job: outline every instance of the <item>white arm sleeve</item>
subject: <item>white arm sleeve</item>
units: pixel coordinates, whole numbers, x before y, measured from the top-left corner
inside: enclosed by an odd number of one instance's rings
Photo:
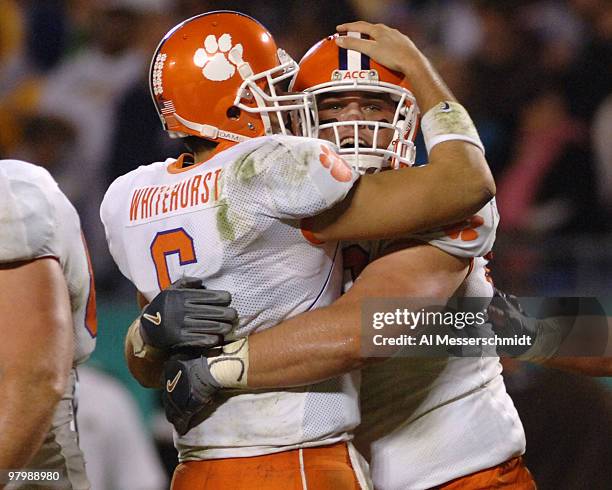
[[[482,257],[491,251],[495,240],[496,230],[499,221],[499,217],[494,198],[478,212],[467,220],[446,227],[411,235],[407,238],[422,242],[427,243],[457,257],[464,258]],[[392,241],[385,244],[387,247]]]
[[[359,176],[346,162],[335,153],[333,145],[322,141],[309,138],[285,137],[274,137],[251,153],[236,161],[226,176],[226,184],[232,188],[231,195],[241,194],[240,199],[258,203],[260,212],[273,218],[286,219],[297,219],[316,215],[331,207],[345,197]]]
[[[28,260],[48,256],[61,257],[61,242],[57,234],[59,217],[61,213],[58,207],[62,205],[72,207],[59,189],[56,183],[47,171],[40,167],[15,160],[2,160],[0,164],[0,230],[0,262],[7,263]]]

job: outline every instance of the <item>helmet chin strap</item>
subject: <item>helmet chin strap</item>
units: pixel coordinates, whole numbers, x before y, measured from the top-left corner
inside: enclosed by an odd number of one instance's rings
[[[346,160],[359,174],[374,173],[381,171],[382,169],[390,167],[388,161],[385,157],[377,155],[365,155],[352,153],[348,154],[342,154],[342,151],[340,154],[344,160]]]
[[[198,132],[203,138],[214,140],[219,138],[238,143],[250,139],[249,137],[227,131],[221,130],[215,126],[202,124],[190,121],[180,116],[179,114],[175,113],[174,116],[179,122],[188,128]]]

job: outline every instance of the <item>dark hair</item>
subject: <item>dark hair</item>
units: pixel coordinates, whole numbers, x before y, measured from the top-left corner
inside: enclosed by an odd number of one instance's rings
[[[188,151],[192,153],[195,153],[207,150],[212,150],[217,147],[218,143],[195,136],[188,136],[183,138],[183,142]]]

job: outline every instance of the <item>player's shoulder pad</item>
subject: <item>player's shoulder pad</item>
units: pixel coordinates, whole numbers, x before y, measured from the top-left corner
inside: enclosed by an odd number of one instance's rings
[[[499,221],[499,217],[494,198],[469,219],[445,227],[410,235],[408,239],[434,246],[452,255],[464,258],[482,257],[491,251],[496,237],[496,229]],[[391,240],[384,243],[383,249],[387,249],[395,245],[396,241]]]
[[[441,229],[442,233],[435,239],[431,240],[432,244],[444,250],[453,255],[469,258],[472,257],[482,257],[491,251],[495,241],[497,228],[499,220],[499,214],[497,210],[495,199],[493,198],[479,211],[467,220]]]
[[[100,216],[102,221],[105,225],[110,216],[116,211],[124,208],[121,198],[128,198],[134,183],[141,179],[156,181],[155,176],[168,165],[176,160],[169,157],[165,162],[156,162],[146,165],[142,165],[121,176],[117,177],[110,185],[106,191],[100,207]]]
[[[226,178],[235,179],[245,183],[258,175],[262,175],[273,169],[287,175],[288,183],[294,182],[308,168],[312,166],[312,162],[320,162],[320,156],[326,153],[333,154],[336,150],[333,144],[318,139],[286,135],[271,135],[254,138],[239,144],[219,154],[218,157],[227,159],[230,163],[228,167],[229,172]]]
[[[275,135],[269,138],[283,145],[294,157],[297,162],[305,162],[313,158],[318,160],[320,155],[330,152],[331,153],[337,153],[337,148],[335,144],[324,140],[313,138],[288,135]]]
[[[58,254],[53,248],[55,233],[59,219],[57,207],[59,200],[66,201],[66,206],[70,205],[53,178],[44,168],[18,160],[1,160],[0,165],[0,227],[2,231],[0,238],[0,262],[8,263],[22,261],[44,256],[53,256]]]
[[[328,204],[332,204],[343,198],[354,183],[359,178],[359,174],[338,153],[338,148],[330,142],[313,138],[290,136],[276,136],[277,141],[281,142],[285,151],[281,162],[286,164],[281,174],[285,174],[285,178],[290,184],[303,179],[306,174],[319,191]]]
[[[145,165],[141,165],[125,174],[118,177],[113,181],[107,190],[106,194],[112,193],[123,190],[133,182],[141,178],[147,178],[147,175],[155,175],[163,168],[177,159],[169,158],[164,162],[156,162]]]
[[[275,135],[257,138],[239,144],[220,154],[230,162],[224,174],[223,191],[226,197],[234,196],[237,201],[249,201],[258,203],[258,212],[278,218],[297,219],[318,214],[344,198],[357,178],[357,174],[327,143],[320,140],[286,135]]]

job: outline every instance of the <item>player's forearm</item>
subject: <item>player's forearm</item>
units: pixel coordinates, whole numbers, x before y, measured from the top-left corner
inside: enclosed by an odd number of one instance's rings
[[[438,201],[432,209],[452,212],[454,206],[460,220],[464,217],[459,215],[466,212],[473,213],[479,209],[495,195],[496,190],[494,181],[483,153],[473,144],[460,140],[451,140],[434,146],[429,153],[429,163],[436,175],[449,182],[440,182],[440,188],[433,193],[433,197]],[[406,38],[406,44],[403,48],[404,55],[401,62],[402,71],[409,81],[422,115],[441,103],[457,100],[428,59]],[[444,208],[444,202],[451,195],[453,202],[448,208]],[[442,215],[431,219],[444,220],[446,216]]]
[[[0,390],[4,398],[0,408],[0,432],[3,442],[0,446],[0,468],[16,468],[25,464],[38,448],[49,426],[54,409],[64,392],[72,365],[74,344],[70,302],[68,290],[59,262],[52,258],[44,258],[29,262],[0,266],[0,311],[3,319],[0,325],[4,341],[0,344]]]
[[[612,377],[612,357],[556,357],[546,360],[544,363],[545,366],[552,368],[584,375],[596,377]]]
[[[558,369],[588,376],[612,376],[612,322],[608,317],[602,315],[578,315],[566,317],[553,317],[536,320],[537,334],[533,345],[520,359]]]
[[[163,370],[163,362],[137,358],[131,355],[126,352],[126,359],[129,371],[142,387],[158,389],[162,387],[161,381],[161,377]]]
[[[487,164],[480,150],[473,145],[459,141],[449,141],[434,147],[431,152],[430,159],[431,164],[420,168],[402,169],[407,171],[396,180],[391,180],[397,172],[380,173],[381,177],[386,177],[389,181],[383,183],[381,178],[381,189],[377,192],[385,196],[385,210],[377,216],[382,222],[380,226],[389,227],[393,232],[393,236],[404,236],[409,233],[433,229],[463,220],[479,211],[494,195],[495,186]],[[397,224],[393,230],[393,221]]]
[[[489,202],[495,195],[496,190],[495,183],[486,160],[481,150],[472,144],[461,141],[448,141],[437,145],[431,149],[429,157],[430,164],[422,169],[430,168],[432,173],[430,177],[433,187],[436,180],[440,183],[430,195],[429,203],[430,207],[429,224],[431,229],[442,225],[456,222],[471,216],[477,212]]]
[[[497,334],[504,336],[528,336],[531,340],[530,345],[518,353],[512,350],[505,353],[515,355],[519,360],[543,365],[553,368],[589,376],[612,376],[612,321],[603,307],[596,298],[567,297],[563,298],[547,298],[539,306],[538,318],[533,317],[524,312],[517,298],[497,291],[489,310],[489,317]]]
[[[426,245],[417,245],[390,253],[368,265],[350,290],[330,306],[302,314],[287,320],[272,328],[257,333],[249,337],[249,357],[248,386],[253,388],[290,386],[308,384],[337,376],[394,354],[397,348],[389,347],[376,349],[377,358],[367,356],[361,346],[362,320],[362,301],[368,298],[412,297],[411,304],[417,310],[431,305],[431,298],[445,299],[452,296],[465,277],[467,270],[467,261],[452,256],[434,247]]]
[[[26,372],[21,368],[18,372],[14,369],[2,372],[2,380],[0,384],[0,390],[3,394],[4,400],[0,409],[0,433],[4,442],[0,447],[0,468],[7,469],[17,469],[25,466],[39,448],[50,426],[53,414],[56,406],[64,392],[68,376],[59,377],[56,372],[43,367],[39,370],[30,369]]]
[[[124,354],[128,368],[133,377],[138,381],[140,385],[146,388],[158,389],[162,387],[161,379],[163,370],[163,364],[167,356],[152,349],[147,349],[142,338],[137,330],[139,327],[139,317],[134,320],[128,329],[124,344]],[[141,309],[150,303],[139,290],[137,293],[137,304]],[[135,354],[136,350],[142,353],[137,356]],[[134,344],[135,342],[139,344],[135,348]]]
[[[128,335],[126,338],[124,346],[124,353],[128,368],[133,377],[145,388],[162,388],[161,380],[163,369],[163,364],[167,357],[162,354],[151,355],[140,357],[136,357],[132,338]]]
[[[322,214],[303,220],[302,227],[312,232],[316,238],[323,241],[336,240],[366,240],[401,237],[455,223],[471,216],[483,207],[494,195],[494,183],[487,165],[479,149],[468,143],[451,141],[433,147],[432,154],[437,163],[420,168],[405,168],[392,172],[384,172],[363,177],[345,200]]]
[[[437,104],[444,101],[456,101],[456,99],[442,78],[425,55],[423,55],[417,47],[410,43],[410,45],[403,46],[401,52],[401,58],[398,58],[398,63],[401,67],[401,71],[407,78],[410,83],[411,89],[417,101],[420,110],[422,115]]]
[[[249,339],[250,362],[248,376],[248,388],[271,388],[304,385],[328,379],[361,367],[368,361],[360,356],[360,306],[352,304],[333,304],[333,305],[300,315],[288,320],[277,326],[252,335]]]
[[[476,212],[494,197],[496,190],[495,183],[486,160],[482,151],[473,144],[462,140],[450,140],[433,146],[429,152],[428,167],[432,174],[432,183],[434,191],[430,193],[429,203],[431,211],[429,226],[434,227],[462,219]],[[422,116],[441,103],[457,100],[430,62],[414,45],[405,48],[406,54],[403,63],[403,71],[410,83]]]

